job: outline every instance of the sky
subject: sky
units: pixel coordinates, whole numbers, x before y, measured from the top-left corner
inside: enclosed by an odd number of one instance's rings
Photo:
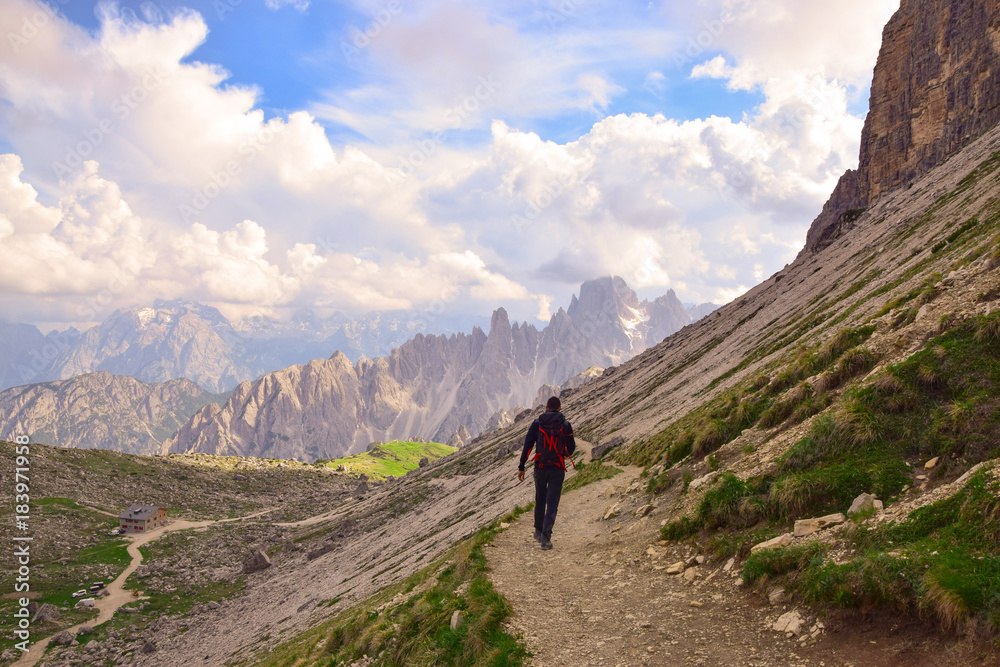
[[[795,259],[810,224],[845,169],[854,168],[882,29],[900,0],[698,0],[655,2],[587,0],[408,1],[404,0],[208,0],[176,1],[3,0],[0,17],[0,316],[49,328],[100,322],[116,308],[181,298],[217,306],[231,320],[257,315],[286,319],[301,309],[352,314],[403,310],[480,317],[503,305],[513,318],[541,325],[588,279],[619,274],[644,298],[674,290],[685,303],[728,302]]]

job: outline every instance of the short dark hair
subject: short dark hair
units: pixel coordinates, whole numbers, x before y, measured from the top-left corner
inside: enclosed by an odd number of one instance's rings
[[[553,396],[548,399],[546,406],[547,410],[555,411],[559,411],[561,408],[561,402],[559,398],[555,396]]]

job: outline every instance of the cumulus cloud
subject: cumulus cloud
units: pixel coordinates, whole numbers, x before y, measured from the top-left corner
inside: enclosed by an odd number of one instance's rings
[[[225,69],[192,57],[209,36],[205,19],[189,9],[141,19],[106,4],[94,35],[53,14],[34,38],[0,54],[0,124],[15,154],[0,157],[0,283],[23,313],[42,299],[68,321],[82,302],[117,280],[114,297],[133,303],[161,296],[206,300],[230,315],[273,314],[305,306],[356,311],[430,308],[435,303],[480,311],[504,304],[516,315],[544,318],[581,281],[614,272],[651,294],[673,286],[685,300],[725,302],[795,256],[809,224],[844,169],[854,166],[862,120],[849,110],[874,65],[880,26],[899,2],[848,0],[840,5],[774,0],[713,0],[650,10],[585,3],[534,5],[433,0],[392,14],[375,36],[358,46],[350,29],[343,34],[363,83],[323,92],[311,107],[270,117],[261,108],[262,90],[232,83]],[[675,119],[652,113],[603,115],[635,86],[664,99],[675,81],[690,77],[759,96],[762,101],[739,117]],[[554,141],[520,128],[518,119],[546,119],[570,113],[589,118],[577,139]],[[33,0],[9,0],[0,7],[0,28],[5,35],[42,6]],[[345,145],[331,143],[321,121],[342,123],[367,139]],[[272,10],[288,5],[304,11],[306,1],[267,0]],[[365,0],[357,7],[374,17],[385,5]]]

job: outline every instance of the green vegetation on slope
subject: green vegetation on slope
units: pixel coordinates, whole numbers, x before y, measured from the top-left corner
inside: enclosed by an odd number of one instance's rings
[[[930,475],[937,479],[952,477],[978,463],[1000,455],[1000,315],[978,316],[931,340],[925,348],[884,371],[869,384],[847,388],[833,412],[816,420],[804,437],[779,459],[773,473],[744,480],[727,473],[702,497],[695,514],[667,524],[662,531],[665,539],[680,539],[704,530],[728,529],[735,532],[715,542],[733,552],[742,552],[792,519],[845,510],[853,498],[864,491],[892,501],[913,479],[912,465],[932,457],[942,457]],[[972,619],[984,620],[1000,631],[1000,586],[983,582],[1000,572],[1000,505],[996,486],[979,476],[959,495],[915,513],[909,522],[858,537],[859,555],[844,566],[825,563],[820,549],[756,553],[746,564],[745,575],[750,581],[800,571],[797,581],[808,598],[853,605],[887,604],[932,611],[950,628]],[[899,548],[909,544],[915,555],[898,554]]]
[[[601,460],[595,460],[588,464],[579,463],[576,467],[576,473],[564,483],[563,492],[567,492],[581,488],[593,482],[613,477],[623,471],[616,467],[609,465],[604,465]]]
[[[529,505],[495,521],[455,547],[433,564],[412,575],[400,584],[388,587],[366,602],[342,612],[331,619],[278,646],[257,664],[263,667],[289,667],[303,664],[346,665],[366,655],[375,659],[375,665],[484,665],[503,667],[521,666],[529,655],[520,641],[504,632],[501,625],[511,612],[509,604],[494,589],[487,575],[488,564],[482,549],[500,531],[499,522],[510,522],[533,506]],[[450,627],[452,613],[461,610],[464,620],[455,630]]]
[[[947,629],[966,630],[971,626],[986,624],[995,632],[1000,630],[1000,484],[980,470],[961,492],[915,511],[909,519],[899,524],[889,523],[872,529],[859,527],[853,535],[856,554],[841,563],[825,562],[826,547],[817,543],[780,549],[764,550],[750,556],[742,571],[747,582],[763,582],[782,576],[787,585],[811,602],[827,602],[850,607],[888,606],[899,610],[932,615]]]
[[[342,467],[350,474],[365,474],[371,480],[382,480],[390,476],[397,477],[405,475],[408,471],[418,468],[420,460],[424,458],[433,461],[455,452],[457,448],[438,443],[428,442],[414,442],[392,441],[393,442],[378,445],[366,452],[332,460],[319,462],[335,469]]]

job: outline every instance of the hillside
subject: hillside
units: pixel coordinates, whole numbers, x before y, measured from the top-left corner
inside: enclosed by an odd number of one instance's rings
[[[409,442],[394,441],[376,445],[363,453],[326,461],[316,461],[352,477],[364,475],[368,479],[382,481],[387,478],[402,476],[421,466],[454,452],[457,448],[439,443]]]
[[[61,447],[94,448],[141,454],[152,454],[160,452],[166,440],[199,409],[224,397],[209,393],[191,381],[183,379],[151,384],[125,376],[117,376],[101,371],[64,380],[16,387],[0,392],[0,438],[11,440],[18,434],[28,435],[35,441]]]

